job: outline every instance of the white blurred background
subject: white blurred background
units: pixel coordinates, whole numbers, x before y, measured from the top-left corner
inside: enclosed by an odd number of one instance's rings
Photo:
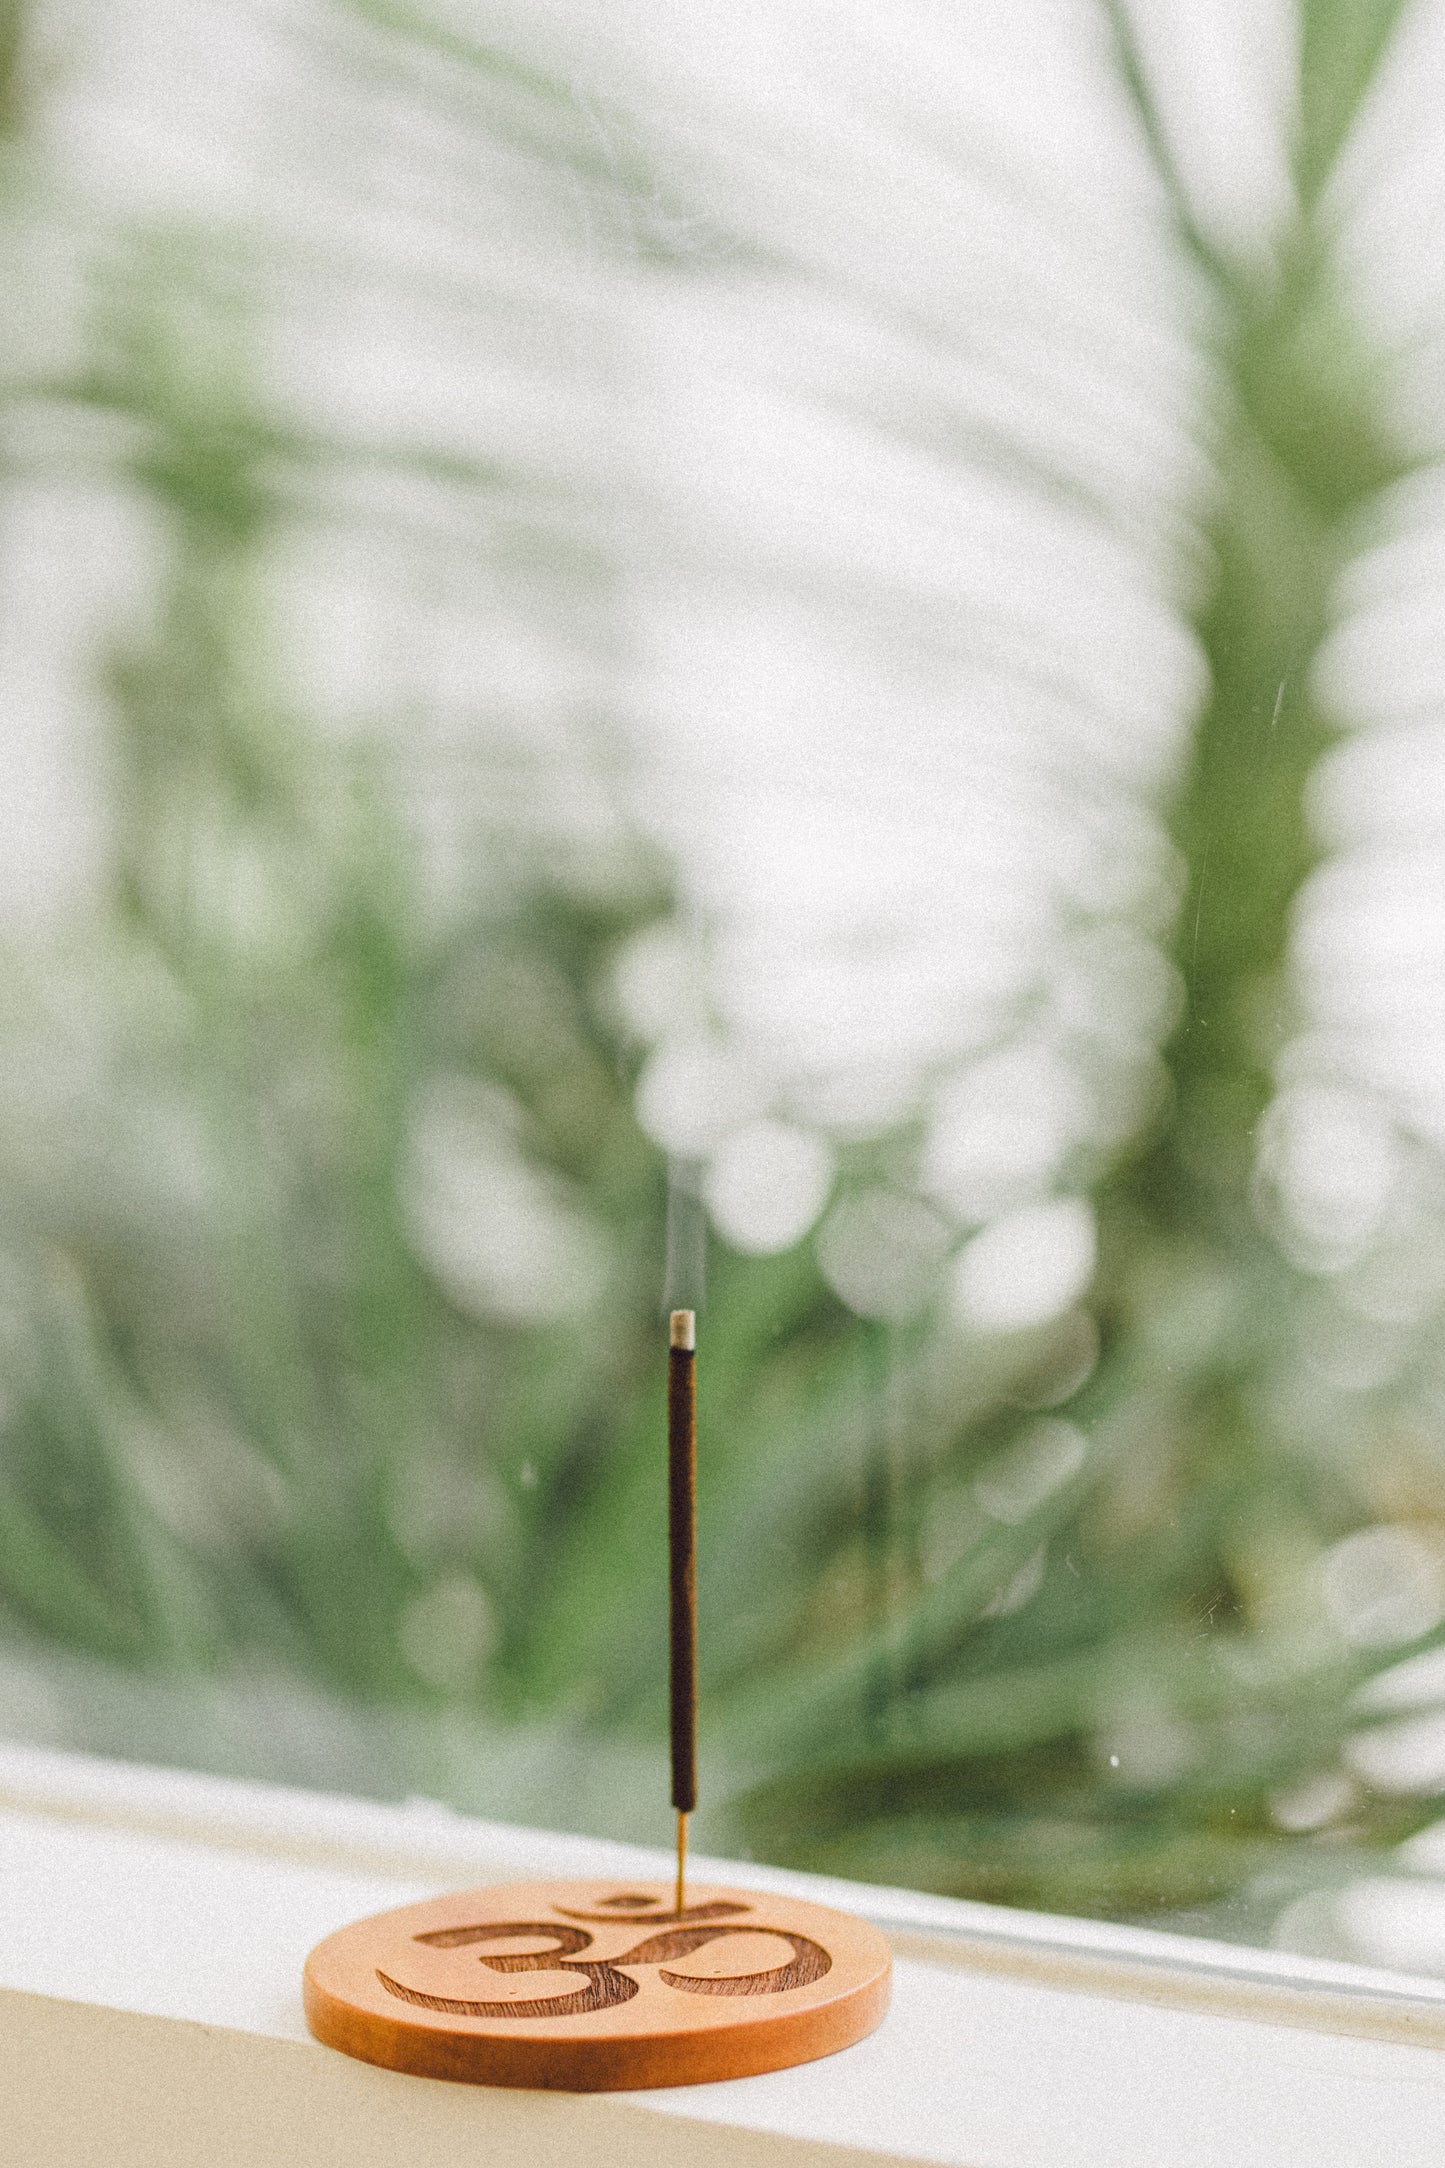
[[[639,1053],[637,1121],[701,1195],[717,1238],[741,1256],[778,1256],[812,1236],[822,1277],[852,1315],[899,1328],[934,1304],[970,1346],[1091,1318],[1102,1184],[1168,1113],[1177,1034],[1213,1023],[1194,965],[1235,909],[1235,846],[1174,819],[1217,672],[1209,614],[1244,371],[1237,326],[1314,249],[1397,467],[1332,536],[1326,625],[1269,683],[1238,744],[1234,788],[1247,809],[1283,718],[1313,701],[1329,732],[1304,799],[1314,858],[1280,934],[1285,968],[1253,989],[1271,1094],[1250,1135],[1252,1209],[1305,1290],[1284,1431],[1344,1437],[1372,1391],[1437,1483],[1445,1389],[1434,1332],[1445,1298],[1445,642],[1445,405],[1445,5],[1406,9],[1326,181],[1301,199],[1299,23],[1289,5],[1161,0],[1119,16],[1077,0],[870,9],[837,3],[445,5],[55,4],[28,11],[5,171],[6,441],[0,558],[0,915],[16,949],[62,948],[104,907],[115,819],[106,657],[153,634],[177,539],[141,486],[125,416],[58,397],[137,282],[200,253],[210,296],[174,366],[199,396],[234,371],[274,431],[277,506],[252,596],[267,681],[315,736],[387,775],[421,849],[434,922],[458,921],[521,845],[581,880],[624,848],[667,868],[674,908],[621,949],[612,990]],[[604,1268],[494,1147],[492,1105],[441,1081],[416,1120],[418,1243],[463,1307],[567,1316]],[[1318,1545],[1309,1600],[1352,1647],[1403,1648],[1445,1620],[1441,1515],[1394,1484]],[[1390,1962],[1445,1964],[1445,1938],[1386,1881],[1294,1904],[1289,1934]],[[1445,1783],[1445,1683],[1428,1653],[1373,1706],[1423,1705],[1407,1733],[1372,1733],[1371,1783]],[[1292,564],[1290,481],[1240,514],[1265,560]],[[273,908],[232,864],[224,912]],[[1348,1774],[1312,1822],[1348,1815]],[[1142,119],[1123,49],[1150,91]]]

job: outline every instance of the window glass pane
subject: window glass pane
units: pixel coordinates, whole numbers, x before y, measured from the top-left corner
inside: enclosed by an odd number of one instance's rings
[[[0,1719],[14,1736],[648,1839],[666,1836],[665,1310],[699,1309],[703,1846],[866,1879],[1445,1972],[1445,1369],[1440,404],[1441,7],[1075,6],[536,5],[29,1],[6,15],[0,209],[6,276],[0,613]]]

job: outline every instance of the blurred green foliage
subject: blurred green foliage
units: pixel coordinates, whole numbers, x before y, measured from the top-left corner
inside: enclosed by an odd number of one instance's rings
[[[143,239],[102,292],[89,360],[49,395],[116,428],[130,479],[163,528],[161,593],[145,634],[111,662],[111,880],[105,921],[59,956],[5,957],[0,1601],[9,1632],[180,1675],[250,1663],[296,1670],[340,1696],[465,1709],[499,1730],[560,1720],[657,1746],[665,1713],[659,1301],[667,1170],[631,1110],[641,1052],[619,1017],[608,974],[623,942],[672,910],[667,871],[642,849],[605,870],[548,870],[503,835],[466,916],[434,912],[385,756],[329,745],[290,704],[261,571],[285,508],[345,451],[280,429],[257,391],[244,308],[217,255],[176,234]],[[1394,9],[1306,6],[1297,224],[1276,274],[1228,262],[1195,231],[1176,185],[1181,239],[1209,280],[1221,401],[1211,572],[1196,615],[1212,684],[1170,818],[1187,877],[1172,948],[1191,997],[1164,1052],[1169,1087],[1148,1127],[1098,1184],[1097,1351],[1077,1348],[1078,1319],[973,1348],[934,1328],[860,1321],[829,1290],[808,1245],[762,1263],[715,1250],[703,1336],[702,1631],[714,1838],[823,1870],[1071,1910],[1139,1912],[1206,1902],[1238,1888],[1287,1845],[1273,1803],[1332,1769],[1360,1718],[1351,1695],[1388,1657],[1322,1634],[1303,1595],[1303,1562],[1376,1515],[1389,1449],[1367,1427],[1351,1452],[1321,1452],[1280,1414],[1318,1299],[1269,1235],[1251,1201],[1254,1132],[1273,1088],[1267,1018],[1282,1013],[1289,908],[1312,864],[1303,797],[1330,728],[1308,686],[1349,524],[1405,467],[1383,428],[1369,362],[1333,276],[1320,190],[1389,33]],[[597,1267],[586,1302],[541,1324],[462,1299],[417,1236],[417,1115],[442,1082],[552,1210],[586,1232]],[[481,122],[503,132],[551,127],[548,89],[446,39],[444,59],[485,88]],[[1347,1815],[1318,1840],[1343,1858],[1418,1826],[1432,1802],[1355,1787]],[[1119,65],[1167,178],[1167,146],[1121,16]],[[1030,1459],[1080,1433],[1087,1447],[1058,1480],[1030,1483]],[[394,41],[432,36],[401,10],[364,9]],[[1007,1513],[980,1507],[979,1480],[1015,1485]]]

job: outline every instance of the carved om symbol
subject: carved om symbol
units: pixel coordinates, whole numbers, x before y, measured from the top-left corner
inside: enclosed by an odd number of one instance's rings
[[[580,1960],[577,1955],[596,1939],[584,1929],[551,1921],[484,1923],[424,1932],[413,1939],[432,1948],[452,1949],[482,1942],[544,1938],[552,1945],[544,1951],[481,1956],[480,1963],[499,1973],[563,1970],[583,1975],[584,1986],[569,1993],[523,2000],[491,2000],[445,1997],[407,1987],[379,1969],[376,1976],[387,1992],[405,2002],[441,2012],[483,2018],[537,2018],[586,2014],[622,2004],[637,1995],[640,1985],[619,1967],[659,1965],[661,1979],[670,1987],[690,1994],[733,1995],[775,1994],[812,1983],[829,1972],[833,1959],[816,1941],[788,1930],[718,1918],[748,1909],[740,1905],[718,1902],[653,1916],[653,1921],[688,1922],[651,1935],[613,1960]],[[792,1945],[792,1961],[766,1972],[707,1978],[681,1976],[665,1966],[722,1937],[759,1932],[771,1933]],[[584,1912],[570,1917],[604,1921],[610,1915]]]

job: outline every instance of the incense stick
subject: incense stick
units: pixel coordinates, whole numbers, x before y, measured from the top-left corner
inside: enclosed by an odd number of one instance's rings
[[[677,1813],[677,1863],[676,1910],[684,1908],[687,1819],[697,1802],[696,1753],[696,1643],[695,1520],[696,1438],[695,1415],[695,1312],[675,1309],[670,1316],[668,1392],[668,1447],[670,1650],[671,1802]]]

